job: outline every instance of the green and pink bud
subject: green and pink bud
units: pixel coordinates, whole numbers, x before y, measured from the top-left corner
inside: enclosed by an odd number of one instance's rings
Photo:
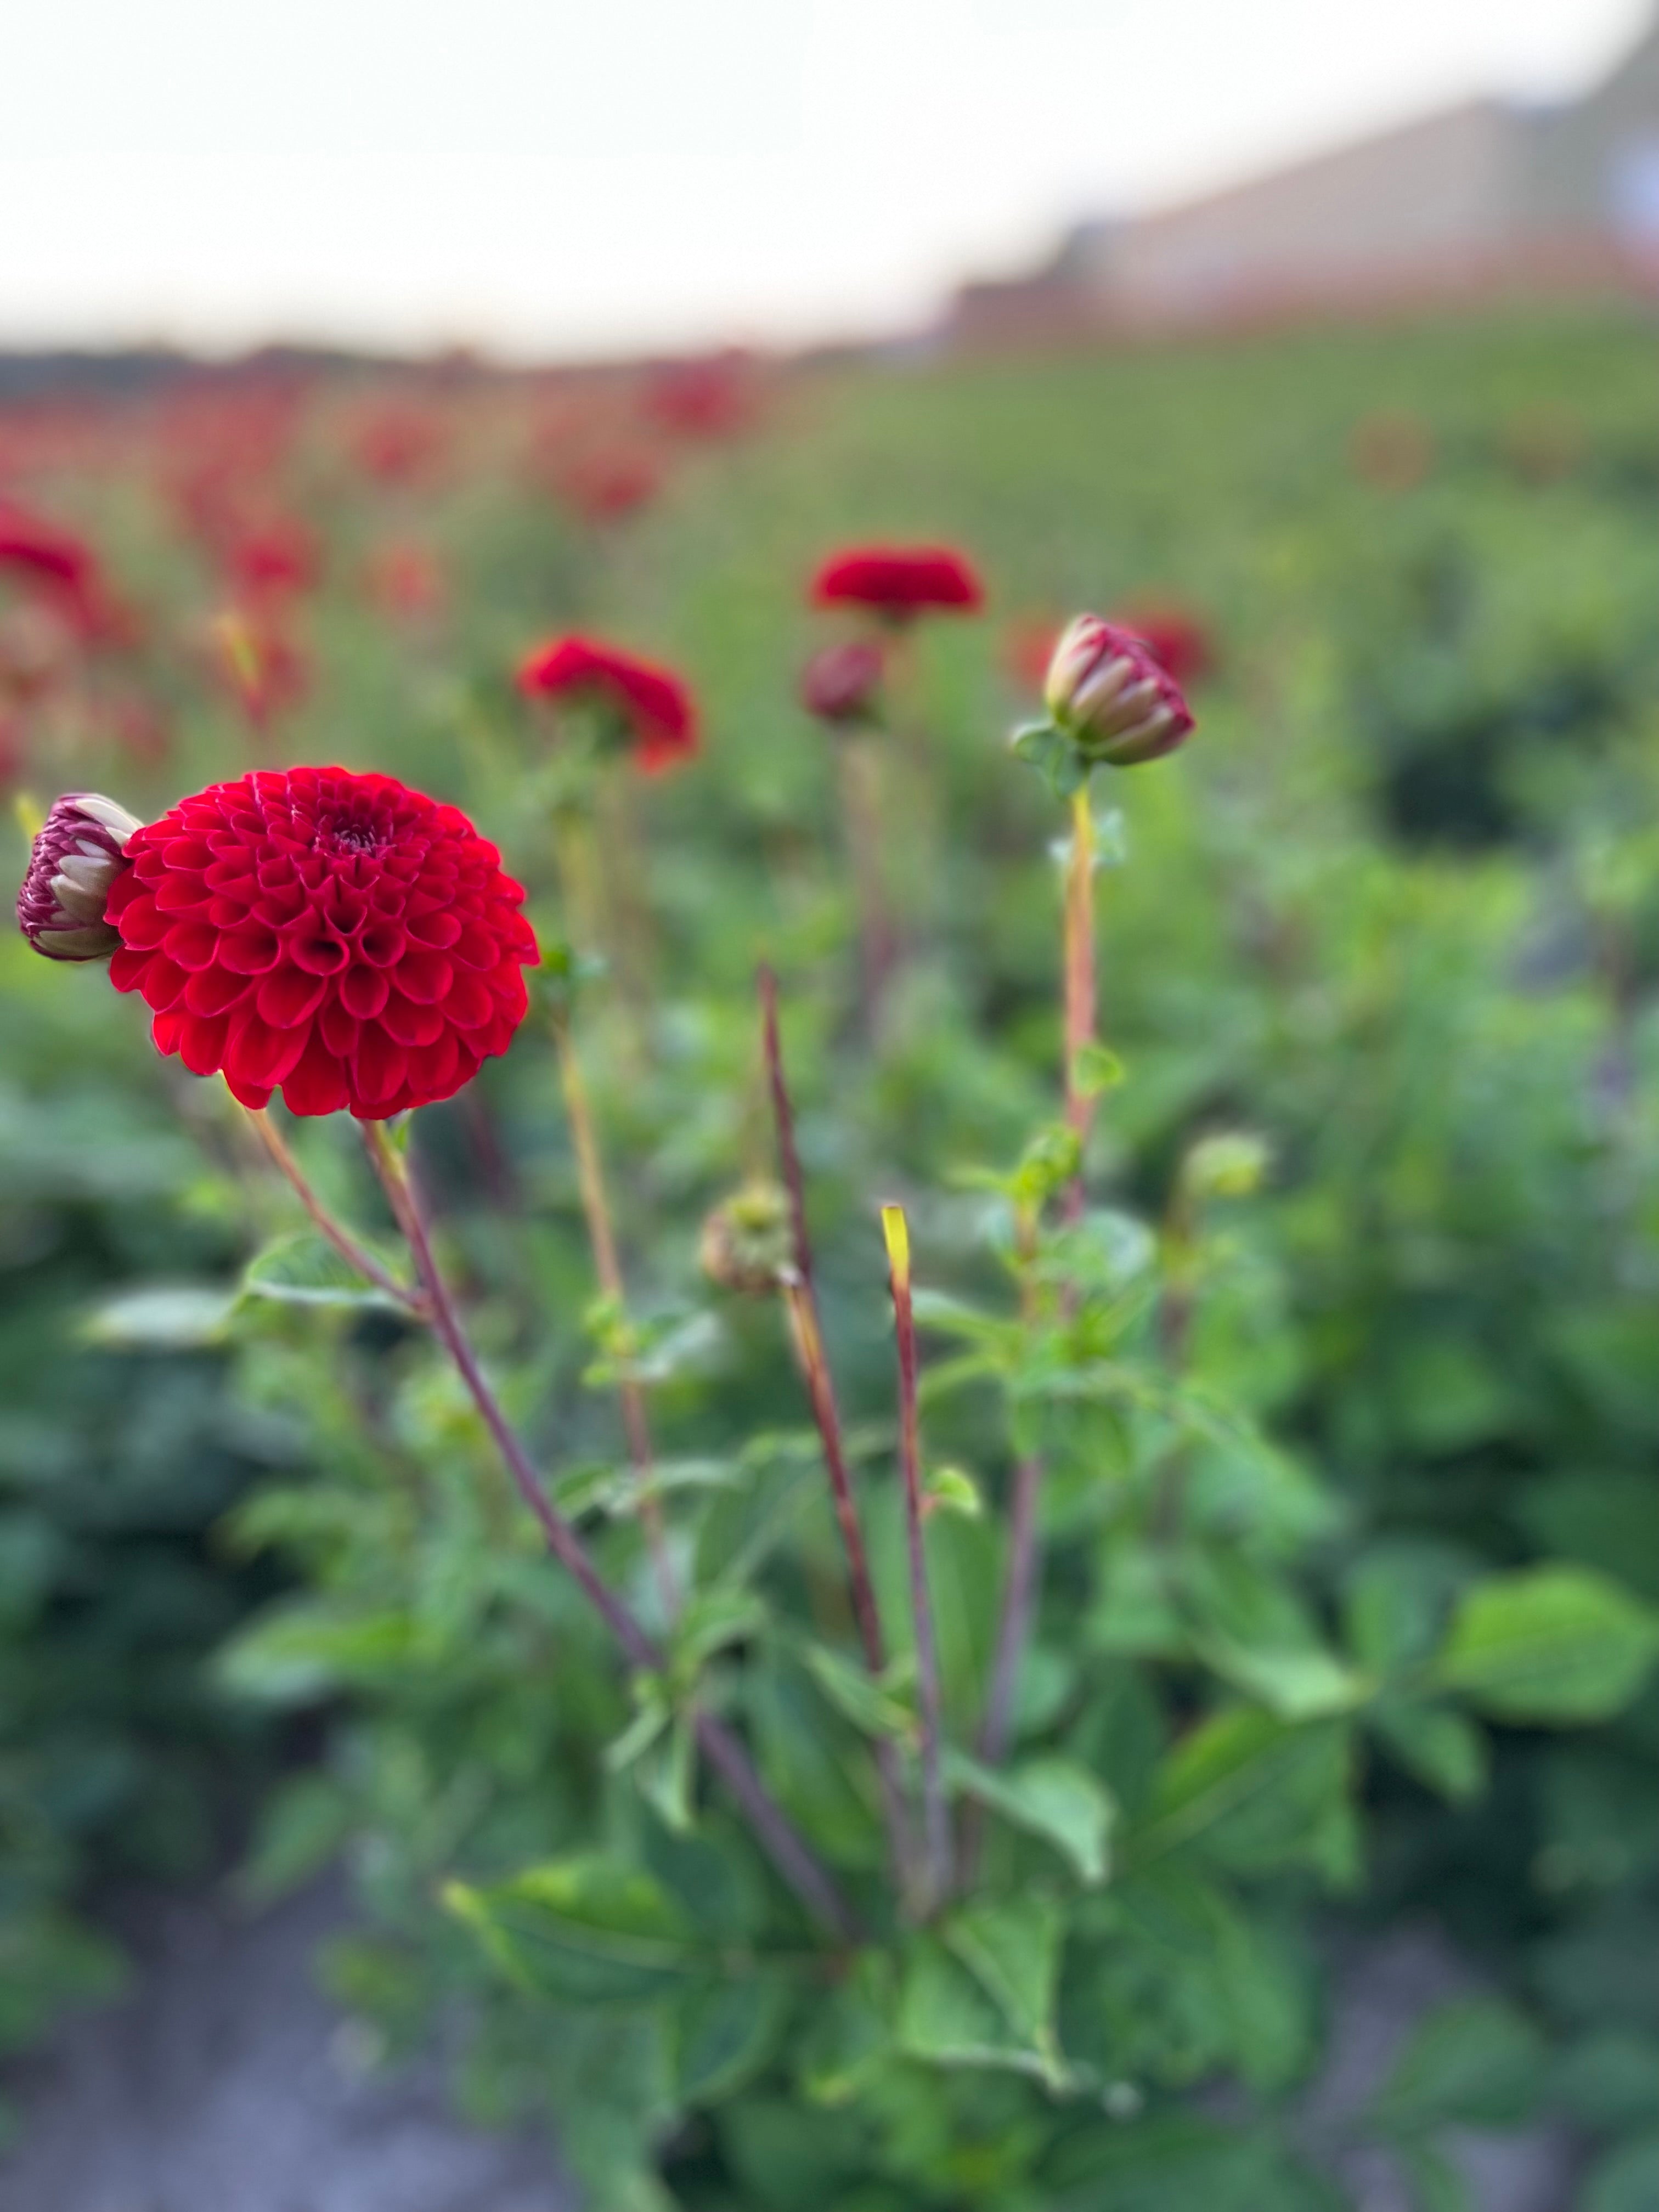
[[[98,793],[72,793],[57,799],[35,840],[16,906],[20,928],[37,951],[50,958],[75,962],[106,960],[120,946],[120,934],[104,917],[109,892],[128,865],[123,848],[143,824],[118,804]]]
[[[1194,720],[1180,687],[1140,638],[1097,617],[1082,614],[1067,625],[1054,650],[1045,683],[1044,702],[1054,726],[1075,744],[1086,763],[1125,767],[1158,758],[1177,748],[1192,731]]]

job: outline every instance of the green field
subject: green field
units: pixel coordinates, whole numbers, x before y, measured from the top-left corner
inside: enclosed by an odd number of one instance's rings
[[[254,766],[340,762],[459,804],[525,884],[544,952],[575,938],[573,1030],[613,1187],[628,1307],[597,1306],[547,1015],[413,1139],[449,1269],[504,1402],[608,1572],[674,1647],[660,1677],[619,1666],[518,1510],[474,1410],[420,1332],[326,1267],[217,1081],[154,1049],[99,969],[0,946],[0,2052],[119,1972],[94,1928],[99,1885],[132,1874],[198,1883],[232,1865],[252,1905],[343,1854],[365,1931],[326,1962],[390,2061],[449,2024],[471,2110],[550,2112],[598,2212],[1176,2212],[1342,2204],[1289,2118],[1320,2066],[1328,1965],[1355,1930],[1438,1924],[1490,1995],[1445,2009],[1355,2126],[1398,2158],[1425,2212],[1471,2203],[1450,2148],[1462,2128],[1563,2118],[1578,2133],[1588,2212],[1659,2198],[1659,343],[1623,309],[1339,329],[1052,360],[900,358],[757,373],[755,420],[719,438],[671,436],[627,383],[423,385],[412,403],[337,377],[257,410],[246,392],[0,416],[0,514],[6,498],[85,534],[131,610],[125,635],[66,630],[49,593],[0,561],[0,761],[13,874],[59,788],[101,788],[147,817]],[[1044,1597],[982,1895],[943,1917],[885,1914],[874,1742],[917,1741],[879,1206],[901,1200],[922,1305],[924,1458],[946,1735],[974,1747],[1006,1565],[1015,1463],[1046,1466]],[[1121,1060],[1085,1163],[1091,1212],[1067,1229],[1060,1172],[1060,870],[1065,813],[1006,741],[1036,710],[1022,641],[1077,611],[1177,605],[1203,625],[1196,733],[1172,759],[1097,777],[1101,1035]],[[920,538],[963,547],[989,606],[907,647],[877,778],[879,872],[902,948],[881,1006],[863,1005],[837,744],[796,702],[798,674],[836,623],[806,604],[808,578],[840,544]],[[826,1337],[862,1491],[891,1678],[860,1673],[807,1404],[772,1304],[713,1290],[697,1264],[700,1224],[773,1151],[753,994],[772,963],[799,1114]],[[702,708],[695,760],[653,779],[608,771],[587,825],[598,895],[562,893],[555,822],[569,772],[512,674],[540,636],[611,635],[681,671]],[[858,1967],[799,1965],[813,1936],[690,1753],[697,1699],[740,1729],[769,1787],[851,1893],[874,1939]],[[688,1613],[661,1623],[629,1486],[617,1379],[639,1381]],[[588,521],[538,480],[548,453],[633,441],[664,473],[624,520]],[[249,598],[204,480],[315,538],[316,575]],[[345,1118],[288,1127],[324,1199],[394,1249]],[[261,726],[239,708],[225,610],[303,657],[305,696]],[[375,408],[414,408],[434,450],[401,474],[362,465]],[[391,548],[416,549],[431,604],[391,605],[364,581]],[[1259,1188],[1206,1177],[1218,1136],[1256,1139]],[[1021,1206],[1051,1200],[1036,1259],[1017,1249]]]

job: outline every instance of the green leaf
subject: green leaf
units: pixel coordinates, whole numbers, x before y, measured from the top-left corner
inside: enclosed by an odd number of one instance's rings
[[[610,1858],[583,1856],[544,1863],[487,1888],[452,1881],[443,1893],[447,1907],[473,1929],[498,1966],[527,1994],[573,2003],[639,2002],[673,1991],[707,1965],[687,1925],[660,1885],[649,1875]]]
[[[1362,1667],[1385,1676],[1418,1667],[1430,1657],[1442,1638],[1452,1604],[1470,1575],[1464,1559],[1447,1546],[1403,1537],[1370,1548],[1349,1576],[1344,1595],[1344,1615],[1348,1643]]]
[[[1477,2212],[1476,2203],[1461,2172],[1436,2144],[1425,2141],[1399,2145],[1395,2154],[1412,2186],[1418,2212]]]
[[[983,1498],[972,1476],[957,1466],[946,1466],[931,1471],[925,1480],[924,1510],[939,1509],[975,1522],[984,1516]]]
[[[695,1592],[688,1600],[673,1629],[672,1652],[676,1673],[684,1680],[692,1679],[707,1659],[735,1644],[751,1641],[764,1630],[769,1615],[761,1597],[748,1590],[718,1588]]]
[[[1372,1709],[1369,1717],[1373,1729],[1407,1771],[1454,1804],[1466,1802],[1480,1794],[1486,1784],[1490,1763],[1486,1739],[1466,1715],[1450,1708],[1402,1698],[1382,1699]]]
[[[1486,1580],[1466,1592],[1433,1669],[1439,1686],[1466,1695],[1496,1717],[1512,1721],[1564,1724],[1609,1718],[1638,1694],[1659,1651],[1659,1618],[1619,1585],[1585,1568],[1547,1566]]]
[[[1525,2119],[1541,2090],[1546,2055],[1543,2040],[1533,2025],[1514,2008],[1495,1999],[1476,1998],[1445,2005],[1419,2024],[1370,2108],[1371,2121],[1388,2134],[1413,2135],[1450,2124],[1503,2127]]]
[[[234,1694],[279,1705],[311,1704],[346,1686],[384,1686],[407,1677],[416,1647],[416,1629],[410,1615],[398,1610],[351,1613],[320,1599],[283,1601],[254,1619],[219,1653],[216,1669],[223,1685]]]
[[[1316,1865],[1334,1881],[1352,1875],[1352,1812],[1348,1801],[1350,1743],[1347,1730],[1336,1722],[1285,1723],[1255,1708],[1234,1706],[1199,1723],[1167,1753],[1157,1772],[1148,1813],[1131,1839],[1131,1857],[1139,1865],[1174,1850],[1200,1845],[1212,1857],[1240,1872],[1258,1873],[1297,1862]]]
[[[1039,1899],[985,1903],[955,1916],[939,1934],[922,1934],[912,1942],[900,1994],[897,2031],[900,2045],[909,2055],[939,2067],[1003,2069],[1030,2075],[1057,2087],[1064,2074],[1054,2037],[1052,2017],[1061,1926],[1056,1909]]]
[[[1079,1046],[1072,1056],[1072,1082],[1074,1093],[1082,1098],[1095,1099],[1121,1085],[1125,1079],[1126,1071],[1120,1057],[1108,1048],[1091,1039]]]
[[[179,1352],[215,1346],[223,1341],[236,1302],[235,1293],[203,1284],[156,1285],[127,1291],[102,1302],[82,1318],[79,1333],[83,1341],[104,1349]]]
[[[1659,2133],[1620,2147],[1598,2163],[1577,2201],[1581,2212],[1651,2212],[1659,2201]]]
[[[945,1943],[996,2003],[1016,2038],[1043,2057],[1050,2080],[1058,2081],[1063,2072],[1055,2036],[1054,2013],[1063,1926],[1060,1909],[1049,1900],[1029,1896],[1018,1899],[988,1899],[967,1905],[947,1919],[942,1930]]]
[[[778,1976],[713,1979],[696,1985],[679,2003],[675,2016],[676,2065],[678,2095],[687,2106],[705,2106],[722,2100],[744,2086],[764,2066],[775,2049],[788,2014],[788,1989]]]
[[[915,1741],[918,1724],[915,1713],[882,1683],[873,1679],[863,1665],[814,1642],[805,1646],[803,1655],[808,1669],[833,1706],[861,1733],[912,1745]]]
[[[1088,781],[1089,769],[1074,741],[1049,722],[1034,722],[1018,728],[1010,743],[1015,756],[1036,769],[1054,796],[1060,800],[1068,799]]]
[[[1091,1771],[1076,1762],[1058,1755],[1032,1759],[1006,1773],[992,1770],[954,1750],[946,1754],[946,1778],[952,1790],[974,1797],[1013,1825],[1052,1844],[1066,1856],[1084,1884],[1097,1887],[1106,1880],[1109,1838],[1117,1816],[1117,1806],[1110,1792]]]
[[[264,1906],[289,1893],[329,1863],[343,1847],[350,1828],[352,1804],[345,1791],[327,1774],[307,1771],[281,1783],[261,1806],[251,1852],[235,1877],[238,1893],[255,1907]]]
[[[1282,1720],[1309,1720],[1351,1711],[1364,1702],[1374,1686],[1368,1678],[1348,1668],[1317,1645],[1255,1649],[1221,1637],[1206,1637],[1198,1643],[1201,1654],[1222,1677],[1261,1702]]]
[[[401,1310],[398,1301],[350,1266],[319,1233],[308,1230],[288,1233],[272,1241],[249,1261],[242,1279],[243,1295],[294,1304],[352,1309],[374,1307]],[[395,1279],[398,1268],[393,1255],[373,1253]]]

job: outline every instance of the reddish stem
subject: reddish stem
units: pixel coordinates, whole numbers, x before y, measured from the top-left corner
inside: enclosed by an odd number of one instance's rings
[[[632,1665],[646,1672],[662,1673],[665,1656],[627,1606],[603,1581],[575,1530],[550,1501],[477,1362],[434,1257],[411,1178],[378,1123],[362,1124],[365,1149],[407,1242],[430,1303],[432,1325],[483,1420],[522,1499],[536,1520],[551,1553],[574,1579]],[[840,1941],[851,1944],[860,1941],[861,1927],[836,1884],[766,1790],[737,1736],[717,1718],[698,1709],[691,1716],[697,1742],[744,1812],[779,1873],[811,1913]]]

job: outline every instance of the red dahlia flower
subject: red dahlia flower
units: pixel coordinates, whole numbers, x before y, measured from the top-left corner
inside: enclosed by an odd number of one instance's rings
[[[811,588],[813,603],[820,606],[849,605],[864,608],[893,622],[905,622],[930,611],[977,611],[984,603],[982,582],[965,556],[948,547],[873,546],[845,550],[830,557],[818,569]]]
[[[835,726],[878,720],[879,696],[884,673],[884,655],[878,646],[859,637],[825,647],[812,655],[801,672],[799,697],[808,714]]]
[[[41,517],[0,499],[0,574],[9,573],[52,599],[84,637],[113,636],[124,625],[106,591],[97,556],[86,542]]]
[[[246,527],[228,545],[224,560],[228,580],[238,595],[259,601],[308,591],[316,583],[321,562],[316,536],[304,522],[294,517],[275,516]]]
[[[1216,657],[1212,638],[1202,618],[1172,601],[1145,600],[1119,611],[1114,620],[1140,640],[1164,670],[1182,687],[1202,680],[1213,671]]]
[[[117,989],[140,992],[154,1012],[154,1042],[198,1075],[220,1071],[243,1104],[260,1109],[279,1087],[291,1112],[318,1115],[345,1108],[360,1119],[379,1119],[449,1097],[474,1076],[483,1058],[505,1052],[528,1008],[522,968],[539,957],[518,885],[501,872],[499,853],[461,813],[383,775],[305,767],[252,774],[188,798],[131,838],[105,913],[122,939],[110,969]]]
[[[537,647],[521,665],[518,678],[520,688],[530,696],[592,706],[619,726],[623,739],[634,746],[640,767],[647,774],[659,773],[696,752],[698,737],[695,707],[689,690],[673,673],[599,641],[570,635]]]

